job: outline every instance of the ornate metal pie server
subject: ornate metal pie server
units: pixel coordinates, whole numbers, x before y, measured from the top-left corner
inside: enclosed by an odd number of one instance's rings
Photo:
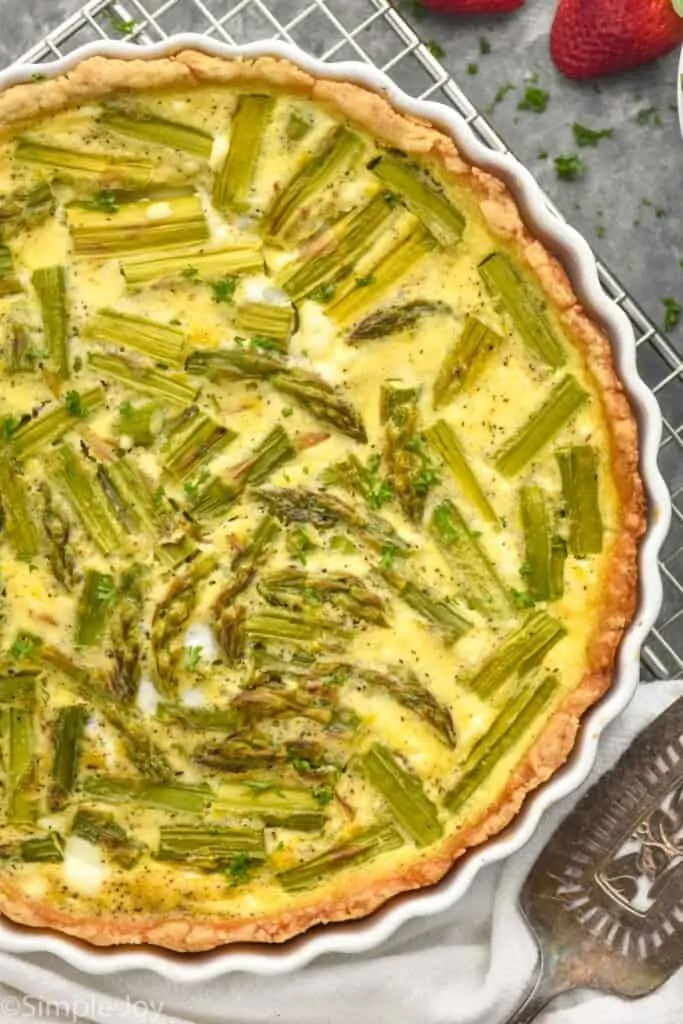
[[[530,1024],[553,997],[575,988],[594,988],[631,999],[643,996],[660,987],[683,963],[683,698],[678,699],[643,732],[616,764],[586,795],[553,836],[529,874],[521,894],[521,906],[541,949],[533,989],[507,1024]]]

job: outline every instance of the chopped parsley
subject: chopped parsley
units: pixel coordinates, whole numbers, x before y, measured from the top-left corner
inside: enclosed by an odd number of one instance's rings
[[[108,213],[113,213],[117,212],[119,208],[116,194],[109,190],[102,190],[94,195],[91,199],[85,202],[84,206],[88,209]]]
[[[545,90],[537,86],[531,85],[526,88],[524,95],[518,104],[518,110],[530,111],[536,113],[541,113],[545,111],[548,105],[550,98],[550,94]]]
[[[305,565],[309,554],[317,548],[317,544],[313,541],[307,532],[304,527],[298,527],[287,532],[285,544],[288,551],[293,558],[301,564]]]
[[[19,425],[19,420],[15,417],[11,415],[7,415],[3,418],[2,425],[2,437],[4,441],[9,441]]]
[[[675,329],[679,323],[682,311],[681,306],[676,299],[670,296],[666,296],[661,299],[664,307],[664,328],[667,332]]]
[[[511,83],[505,83],[499,87],[489,108],[489,112],[493,111],[497,105],[501,103],[511,91],[515,90],[516,87]]]
[[[133,19],[124,19],[113,10],[107,8],[102,12],[103,16],[109,24],[113,30],[121,35],[130,35],[137,29],[137,21]]]
[[[636,113],[635,120],[639,125],[644,126],[651,123],[656,127],[660,127],[662,123],[661,118],[657,110],[654,106],[651,106],[646,108],[642,108]]]
[[[603,238],[606,232],[604,225],[598,223],[595,227],[595,235],[599,238]]]
[[[257,860],[248,854],[244,853],[239,853],[232,858],[226,868],[226,873],[229,881],[232,886],[237,886],[243,884],[248,881],[257,862]]]
[[[374,275],[370,274],[355,279],[355,283],[357,287],[366,287],[374,283],[375,279]]]
[[[577,122],[571,126],[576,144],[580,147],[596,147],[602,139],[612,138],[613,134],[612,128],[598,129],[591,129]]]
[[[397,548],[393,545],[387,545],[382,548],[381,557],[379,567],[384,570],[389,570],[393,567],[397,553]]]
[[[335,286],[330,283],[322,284],[311,291],[308,297],[312,300],[318,302],[325,303],[331,300],[335,294]]]
[[[107,576],[100,578],[97,582],[96,591],[97,599],[104,604],[110,606],[115,603],[117,596],[117,589],[113,579]]]
[[[198,276],[199,271],[196,266],[188,265],[181,270],[181,276],[185,278],[194,278]]]
[[[16,658],[22,658],[31,656],[36,650],[40,643],[37,638],[27,633],[19,633],[9,649],[10,656]]]
[[[427,41],[426,46],[430,53],[437,59],[443,59],[446,55],[444,48],[435,40],[431,39]]]
[[[203,650],[201,646],[190,646],[185,648],[185,666],[187,670],[192,672],[196,671],[202,658]]]
[[[333,792],[331,787],[322,785],[312,788],[312,795],[320,806],[323,807],[327,806],[333,798]]]
[[[582,177],[586,169],[585,165],[579,156],[575,154],[563,154],[556,157],[554,162],[557,176],[561,180],[573,181]]]
[[[238,279],[235,277],[226,276],[210,282],[214,302],[219,303],[232,303],[237,285]]]
[[[524,593],[514,588],[511,588],[511,593],[513,601],[516,607],[523,609],[535,607],[535,603],[532,597],[526,593]]]
[[[489,40],[485,37],[480,37],[479,42],[479,50],[482,55],[486,55],[490,53],[492,48]]]
[[[467,73],[470,75],[476,75],[479,71],[479,67],[477,63],[473,62],[467,65]]]
[[[88,416],[88,409],[84,406],[79,392],[75,390],[69,390],[65,397],[65,405],[68,412],[72,417],[83,419]]]

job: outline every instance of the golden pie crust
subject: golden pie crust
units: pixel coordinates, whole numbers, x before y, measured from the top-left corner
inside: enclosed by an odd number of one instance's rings
[[[562,266],[527,229],[514,198],[501,180],[465,161],[451,138],[428,122],[397,111],[382,95],[350,82],[315,77],[284,59],[268,57],[239,60],[219,58],[187,49],[164,58],[140,59],[89,58],[60,77],[13,86],[0,93],[0,131],[32,119],[119,93],[164,89],[185,89],[210,84],[243,86],[265,84],[316,102],[391,146],[440,162],[449,175],[472,190],[493,235],[505,240],[538,279],[599,386],[611,447],[611,469],[620,502],[622,518],[603,583],[602,610],[588,651],[587,668],[580,684],[566,699],[525,754],[496,805],[400,871],[380,875],[371,863],[350,877],[326,881],[297,908],[238,920],[195,919],[177,914],[140,913],[133,916],[94,916],[62,911],[26,895],[0,874],[0,912],[19,924],[58,930],[98,946],[121,944],[149,944],[179,951],[200,951],[235,942],[283,942],[316,925],[364,917],[398,894],[438,882],[465,852],[502,830],[517,814],[527,794],[544,782],[565,762],[574,745],[582,714],[610,688],[619,641],[635,613],[638,590],[638,548],[648,520],[640,472],[637,422],[614,368],[610,345],[604,333],[584,311]]]

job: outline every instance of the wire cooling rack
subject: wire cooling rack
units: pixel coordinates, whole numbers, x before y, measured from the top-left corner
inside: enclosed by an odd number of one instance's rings
[[[395,8],[386,0],[272,0],[269,4],[259,0],[166,0],[157,5],[154,0],[125,0],[125,5],[109,0],[91,0],[21,57],[20,61],[43,62],[63,56],[86,43],[109,38],[144,43],[157,42],[176,32],[195,31],[225,42],[239,44],[265,38],[278,38],[297,45],[323,60],[356,59],[378,66],[409,94],[451,104],[465,119],[482,142],[499,153],[510,150]],[[606,293],[625,310],[635,329],[640,374],[657,395],[664,417],[664,430],[659,463],[673,498],[672,529],[662,551],[664,598],[661,616],[642,652],[644,678],[656,679],[683,675],[683,359],[620,285],[608,268],[598,263],[599,275]],[[546,197],[551,210],[561,215],[550,199]]]

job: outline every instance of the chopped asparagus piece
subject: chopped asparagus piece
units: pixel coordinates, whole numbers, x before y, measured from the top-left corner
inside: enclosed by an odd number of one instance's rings
[[[331,572],[316,575],[295,569],[287,569],[262,576],[257,589],[270,604],[300,610],[319,605],[332,606],[352,618],[383,626],[388,625],[385,608],[381,598],[367,587],[363,580],[349,573]]]
[[[184,406],[193,403],[198,392],[181,375],[172,375],[164,371],[144,366],[119,356],[95,353],[89,355],[89,363],[98,372],[145,394],[164,399],[172,404]]]
[[[64,266],[51,266],[35,270],[32,275],[32,282],[40,304],[45,342],[46,348],[59,376],[66,380],[70,375],[68,333],[68,317],[66,303],[66,272]]]
[[[292,111],[289,116],[286,128],[286,138],[292,142],[298,142],[308,134],[312,128],[312,122],[308,119],[300,114],[296,111]]]
[[[11,439],[12,449],[20,459],[24,460],[38,454],[44,454],[45,448],[76,427],[90,415],[104,406],[106,397],[103,387],[97,386],[80,395],[75,392],[69,392],[65,405],[49,409],[38,416],[30,419],[14,432]],[[77,402],[70,401],[72,395],[77,395]]]
[[[566,634],[566,629],[560,622],[547,615],[543,610],[531,614],[521,626],[502,640],[494,651],[467,682],[468,687],[484,700],[495,695],[510,678],[519,672],[523,672],[524,663],[543,650],[544,654]]]
[[[61,836],[55,832],[49,832],[43,836],[36,836],[25,840],[20,844],[19,853],[21,860],[27,863],[58,863],[63,861],[64,842]]]
[[[360,537],[362,541],[382,553],[388,549],[400,555],[407,555],[411,549],[410,545],[400,537],[387,521],[376,515],[368,515],[325,491],[300,488],[269,487],[258,489],[257,495],[278,518],[287,522],[310,523],[322,529],[345,525]]]
[[[19,674],[0,677],[0,705],[12,704],[16,706],[28,709],[33,707],[36,702],[36,672],[23,672]]]
[[[112,107],[104,109],[99,120],[106,128],[116,133],[136,139],[142,142],[156,144],[179,150],[208,161],[211,155],[213,144],[212,136],[197,128],[157,117],[148,112],[121,110]]]
[[[443,829],[439,821],[437,809],[425,793],[420,779],[403,765],[392,751],[378,743],[373,743],[369,749],[360,759],[363,771],[369,781],[384,797],[394,818],[403,831],[408,833],[418,847],[429,845],[442,836]]]
[[[394,494],[393,486],[387,478],[382,478],[380,474],[381,456],[377,454],[370,456],[365,465],[352,452],[343,460],[328,467],[323,474],[322,480],[326,485],[340,487],[352,494],[356,494],[362,497],[371,509],[379,509],[393,498]]]
[[[38,484],[41,497],[42,507],[41,517],[47,558],[55,578],[60,585],[67,591],[71,591],[75,585],[76,579],[76,558],[70,541],[71,535],[71,525],[67,517],[55,506],[49,486],[44,480]]]
[[[220,379],[256,380],[266,378],[286,371],[286,364],[279,358],[268,356],[256,351],[237,348],[233,349],[224,349],[203,349],[191,353],[186,360],[186,371],[191,374]]]
[[[125,869],[132,867],[139,859],[143,851],[143,846],[130,836],[120,824],[111,815],[90,809],[79,808],[74,817],[71,828],[72,834],[104,849],[114,862]]]
[[[311,888],[324,878],[345,868],[353,866],[403,846],[403,838],[392,824],[382,823],[357,832],[343,843],[277,875],[278,880],[286,891],[295,892]]]
[[[313,652],[327,645],[350,640],[352,633],[333,622],[327,617],[269,610],[251,614],[246,621],[246,632],[251,641],[259,643],[273,642],[300,647]]]
[[[439,597],[428,589],[392,571],[379,568],[379,572],[391,589],[408,605],[441,633],[446,643],[451,644],[465,634],[473,624],[459,612],[446,600]]]
[[[214,555],[200,554],[180,573],[175,576],[164,597],[155,609],[152,621],[151,643],[154,656],[158,688],[164,697],[174,697],[177,686],[177,674],[182,662],[184,651],[184,637],[182,632],[196,607],[199,585],[217,568]]]
[[[76,610],[76,617],[74,639],[77,646],[98,646],[103,634],[117,596],[113,576],[101,573],[97,570],[89,569],[85,571],[83,584]]]
[[[366,310],[379,302],[387,291],[394,289],[399,281],[413,270],[436,246],[434,239],[422,225],[418,225],[410,234],[386,255],[373,267],[368,279],[356,279],[355,287],[328,304],[327,312],[341,326],[357,321]]]
[[[551,601],[563,596],[563,573],[559,574],[558,553],[561,549],[553,541],[550,517],[545,494],[541,487],[528,485],[521,488],[520,495],[521,515],[525,540],[525,574],[529,596],[536,601]]]
[[[367,442],[367,434],[359,413],[343,395],[320,377],[314,374],[295,369],[290,369],[285,372],[276,374],[270,377],[271,384],[278,390],[293,398],[320,420],[333,426],[341,432],[354,439],[363,443]]]
[[[501,712],[489,730],[476,744],[462,767],[458,781],[445,797],[445,806],[453,813],[459,811],[480,785],[488,779],[495,768],[535,722],[539,720],[559,689],[559,681],[552,675],[546,677],[536,691],[528,687],[515,697],[510,705]]]
[[[10,311],[6,331],[6,344],[4,351],[6,368],[9,375],[35,371],[38,355],[31,343],[31,335],[27,323],[19,317],[14,317]]]
[[[241,212],[247,212],[250,207],[250,194],[263,143],[263,138],[274,109],[274,99],[270,95],[241,95],[231,121],[229,152],[221,168],[215,176],[212,199],[217,209],[223,211],[232,209]]]
[[[161,826],[159,844],[156,856],[158,860],[181,862],[196,870],[213,871],[226,867],[235,854],[246,853],[260,861],[265,860],[264,839],[262,829],[203,827],[173,825],[175,826]]]
[[[5,239],[17,231],[25,230],[44,220],[53,214],[55,209],[55,198],[48,184],[43,182],[25,189],[20,189],[0,199],[0,233]]]
[[[394,215],[392,196],[382,193],[373,198],[367,205],[349,215],[331,229],[329,244],[320,252],[285,267],[280,284],[294,302],[298,302],[318,289],[336,285],[338,281],[350,275],[357,260],[363,255],[386,228],[389,221]]]
[[[98,178],[109,183],[123,184],[130,183],[146,184],[150,179],[154,165],[148,160],[141,158],[137,159],[118,154],[85,152],[45,144],[26,137],[19,137],[13,156],[21,163],[25,163],[54,172],[57,177],[80,179]]]
[[[123,572],[118,588],[117,603],[110,620],[110,639],[114,665],[109,677],[109,687],[115,697],[124,703],[130,703],[137,694],[141,676],[141,663],[143,652],[143,636],[141,624],[143,615],[142,567],[133,564]]]
[[[502,337],[472,315],[468,315],[461,335],[445,356],[434,384],[433,393],[434,408],[440,408],[452,400],[461,390],[468,391],[478,379],[492,356],[503,343]]]
[[[158,190],[147,193],[112,194],[113,202],[105,209],[93,209],[93,204],[71,204],[66,208],[67,222],[72,239],[76,256],[104,259],[153,250],[168,250],[162,255],[183,257],[183,267],[193,262],[190,247],[209,241],[210,233],[200,196],[192,187],[169,190]]]
[[[127,437],[134,447],[150,447],[155,441],[163,426],[163,403],[156,401],[151,401],[135,406],[127,400],[119,405],[119,415],[113,427],[116,437]]]
[[[259,818],[265,826],[285,828],[300,831],[319,831],[325,826],[326,816],[321,811],[321,806],[311,789],[302,787],[293,788],[277,776],[261,776],[257,778],[220,784],[213,813],[243,818]]]
[[[447,746],[454,747],[456,743],[456,735],[450,710],[436,698],[432,692],[421,682],[412,670],[397,666],[389,666],[386,670],[378,671],[370,669],[356,668],[351,671],[368,686],[383,690],[397,702],[410,710],[432,728]]]
[[[240,716],[231,708],[210,707],[204,706],[197,707],[180,704],[176,704],[162,701],[157,706],[156,715],[159,720],[165,723],[181,725],[187,729],[226,732],[233,732],[240,723]]]
[[[569,520],[569,546],[572,554],[581,558],[601,552],[603,544],[603,527],[599,504],[598,461],[596,450],[590,446],[582,445],[558,452],[557,458],[561,474],[563,494]]]
[[[486,286],[493,296],[499,299],[525,344],[536,356],[555,370],[566,364],[566,354],[562,343],[548,319],[546,304],[534,290],[507,254],[497,252],[491,254],[480,263],[479,272]]]
[[[118,347],[124,346],[144,355],[156,362],[182,367],[184,362],[185,335],[182,330],[169,324],[163,323],[132,315],[120,313],[111,309],[102,309],[91,317],[83,329],[83,337]]]
[[[431,518],[430,529],[439,546],[447,557],[455,573],[459,592],[469,606],[489,618],[506,617],[512,613],[510,597],[493,564],[458,508],[451,501],[444,501],[435,508]]]
[[[140,287],[154,282],[180,277],[190,281],[199,280],[213,280],[227,275],[257,273],[263,270],[263,255],[260,245],[253,243],[241,243],[241,244],[213,250],[202,248],[185,247],[181,250],[160,255],[141,256],[136,258],[125,258],[121,260],[121,269],[128,287]]]
[[[218,424],[209,417],[200,412],[196,406],[190,406],[182,412],[168,430],[168,440],[164,450],[163,461],[165,470],[173,477],[182,481],[195,474],[227,447],[237,434],[228,428]]]
[[[89,474],[82,460],[72,447],[62,442],[50,458],[51,473],[58,487],[74,510],[87,534],[106,557],[125,549],[125,541],[119,525],[109,507],[103,493],[96,480]]]
[[[9,823],[27,823],[35,820],[38,808],[38,793],[36,787],[36,779],[37,765],[35,757],[37,747],[34,708],[11,704],[7,710],[6,724],[8,733],[7,754],[7,779],[6,783],[7,799],[6,817]]]
[[[449,468],[464,499],[478,511],[483,519],[495,526],[499,525],[498,517],[485,494],[453,429],[446,421],[440,419],[424,431],[425,437]]]
[[[404,304],[386,307],[371,314],[356,325],[349,336],[349,340],[354,341],[372,340],[411,329],[419,325],[422,320],[430,316],[450,314],[453,310],[447,304],[437,301],[415,300]]]
[[[14,263],[10,249],[5,245],[0,244],[0,296],[4,296],[18,293],[22,291],[21,283],[16,276],[15,272]]]
[[[86,776],[81,784],[84,795],[94,800],[118,805],[125,804],[144,806],[171,813],[184,813],[201,817],[207,809],[212,798],[210,790],[205,787],[184,786],[173,782],[157,784],[144,780],[106,776]]]
[[[555,386],[542,406],[535,411],[521,428],[504,444],[495,457],[495,467],[506,477],[515,476],[537,455],[574,416],[589,397],[572,376],[567,375]]]
[[[222,608],[218,616],[215,629],[217,642],[229,664],[234,664],[243,659],[246,653],[247,634],[246,629],[246,612],[241,606]]]
[[[61,709],[56,722],[54,738],[54,751],[51,780],[48,797],[48,803],[51,813],[61,810],[67,802],[73,790],[78,772],[81,742],[87,718],[87,711],[84,705],[71,705]]]
[[[439,478],[429,457],[425,451],[423,440],[419,428],[419,418],[418,403],[420,394],[419,389],[399,387],[393,384],[383,384],[381,389],[380,416],[385,426],[385,440],[384,455],[388,470],[388,481],[399,502],[404,513],[415,524],[421,522],[427,497]]]
[[[235,326],[237,330],[273,339],[277,342],[282,342],[285,352],[291,334],[295,327],[296,313],[293,307],[286,305],[264,302],[245,302],[237,307]]]
[[[27,482],[14,465],[6,452],[0,452],[0,503],[4,517],[3,527],[5,539],[9,542],[17,558],[29,562],[40,552],[40,536],[30,508]]]
[[[264,516],[250,536],[247,542],[233,557],[231,565],[232,577],[226,587],[223,588],[214,605],[214,612],[219,620],[225,610],[251,583],[255,577],[257,568],[263,564],[280,530],[276,520],[269,516]]]
[[[398,193],[407,206],[424,224],[430,232],[441,245],[450,246],[457,244],[462,238],[466,222],[461,212],[453,205],[442,187],[430,178],[416,165],[401,156],[386,152],[371,165],[371,169],[384,185]]]

